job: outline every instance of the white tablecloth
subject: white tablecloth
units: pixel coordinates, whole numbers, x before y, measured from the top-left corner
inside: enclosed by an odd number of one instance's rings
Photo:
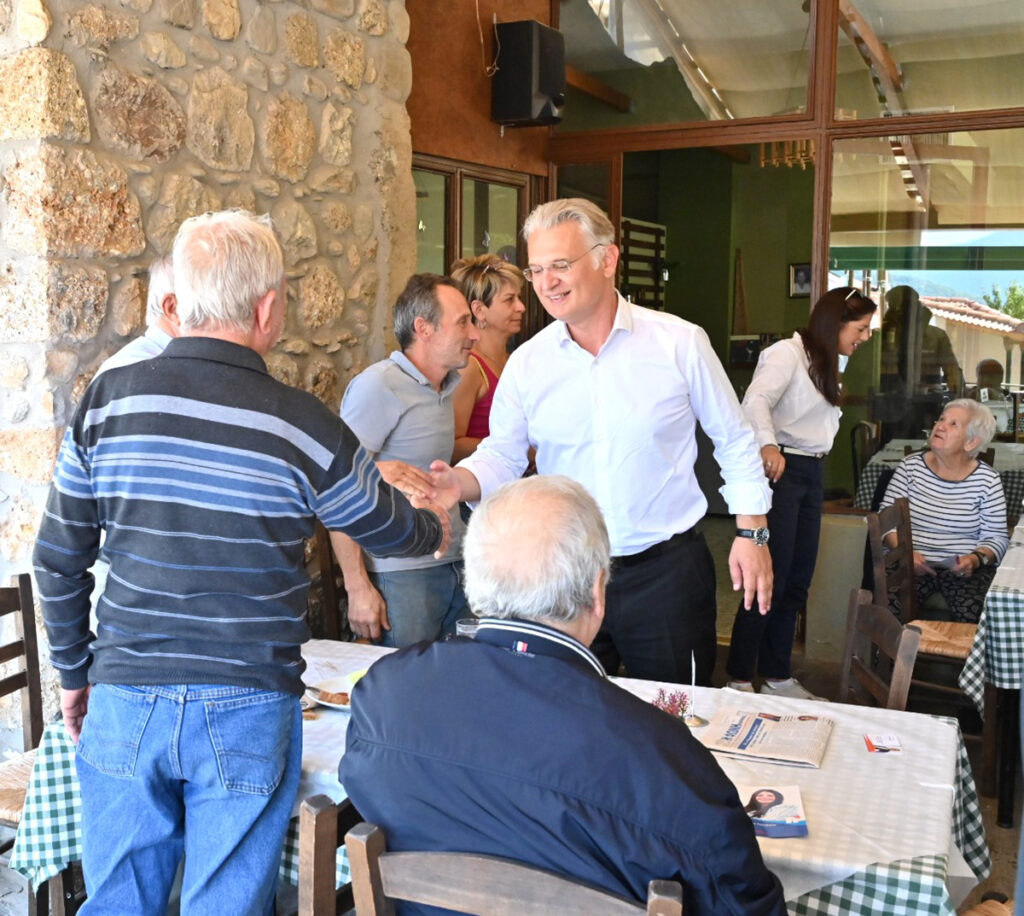
[[[697,687],[695,710],[707,719],[718,705],[775,713],[828,715],[836,722],[821,769],[808,769],[718,757],[721,767],[735,784],[799,785],[808,819],[809,837],[792,839],[758,838],[767,866],[779,876],[787,901],[866,869],[869,865],[932,855],[950,856],[948,886],[955,902],[977,882],[953,843],[952,815],[959,736],[953,722],[916,714],[849,705],[819,703]],[[338,761],[343,752],[347,713],[321,709],[316,720],[307,722],[304,729],[303,777],[299,798],[322,791],[338,801],[346,796],[336,777]],[[318,640],[306,644],[307,684],[362,669],[391,650],[353,644]],[[904,747],[900,754],[872,754],[866,750],[863,734],[896,734]],[[690,687],[619,678],[616,682],[643,699],[652,700],[659,688],[690,691]]]

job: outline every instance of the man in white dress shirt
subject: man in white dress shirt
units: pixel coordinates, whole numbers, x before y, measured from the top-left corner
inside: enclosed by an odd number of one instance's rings
[[[113,368],[129,365],[161,354],[171,340],[179,335],[176,298],[174,293],[172,257],[168,255],[154,261],[150,266],[146,316],[147,329],[145,334],[132,340],[102,363],[96,372],[96,376]]]
[[[772,577],[765,516],[771,500],[753,435],[727,377],[702,328],[677,317],[631,305],[614,288],[619,253],[608,216],[587,200],[552,201],[535,209],[524,225],[530,265],[525,271],[546,311],[556,320],[512,354],[495,392],[488,438],[454,469],[435,461],[435,494],[446,500],[476,501],[525,471],[529,447],[535,447],[538,473],[567,475],[581,483],[599,503],[610,534],[614,559],[604,624],[591,649],[612,674],[623,661],[631,677],[689,682],[694,659],[697,682],[709,685],[716,654],[715,567],[702,535],[695,528],[708,507],[693,470],[697,455],[695,427],[698,422],[712,440],[725,483],[721,491],[739,527],[728,561],[734,589],[743,589],[747,608],[756,596],[764,613],[770,604]]]

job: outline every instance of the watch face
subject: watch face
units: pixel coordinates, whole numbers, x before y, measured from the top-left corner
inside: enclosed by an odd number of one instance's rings
[[[769,538],[769,530],[765,527],[758,527],[753,530],[753,538],[756,545],[761,546],[767,545]]]

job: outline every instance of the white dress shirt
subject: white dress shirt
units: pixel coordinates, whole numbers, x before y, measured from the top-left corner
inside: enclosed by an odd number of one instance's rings
[[[792,338],[775,343],[761,353],[752,381],[743,399],[743,411],[753,427],[758,447],[772,444],[789,446],[811,453],[828,453],[840,426],[841,410],[827,401],[811,380],[808,370],[810,363],[799,334],[794,334]]]
[[[738,514],[766,514],[771,500],[754,439],[729,381],[703,329],[675,316],[635,306],[619,296],[613,329],[595,357],[573,341],[564,322],[555,321],[512,353],[497,385],[490,417],[490,435],[459,465],[475,475],[484,497],[504,482],[520,477],[527,465],[527,448],[534,446],[539,474],[563,474],[581,483],[598,502],[609,530],[613,555],[632,555],[696,525],[708,506],[694,473],[697,450],[695,427],[698,421],[712,440],[725,483],[721,490],[731,512]]]
[[[142,336],[135,338],[103,362],[97,370],[94,377],[111,369],[133,364],[160,355],[173,338],[156,325],[150,325]]]

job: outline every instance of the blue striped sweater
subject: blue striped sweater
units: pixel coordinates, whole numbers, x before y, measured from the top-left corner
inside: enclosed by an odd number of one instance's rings
[[[374,555],[415,556],[435,551],[441,540],[440,524],[430,511],[417,510],[382,481],[372,460],[346,425],[313,396],[272,379],[259,355],[248,348],[213,338],[178,338],[159,357],[103,373],[87,391],[62,444],[34,555],[34,569],[54,664],[66,689],[92,683],[154,684],[215,683],[300,693],[303,667],[299,647],[309,636],[305,610],[309,581],[303,565],[304,542],[318,517],[329,529],[343,530]],[[99,550],[101,530],[111,573],[97,607],[97,633],[90,633],[91,568]]]

